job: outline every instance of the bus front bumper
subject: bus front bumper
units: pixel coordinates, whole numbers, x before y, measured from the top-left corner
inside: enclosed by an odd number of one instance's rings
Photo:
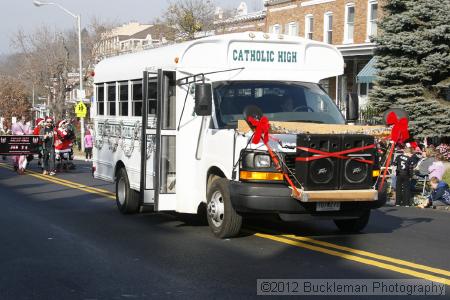
[[[386,192],[377,193],[376,191],[370,190],[340,191],[308,191],[304,192],[307,196],[301,201],[291,197],[291,189],[282,184],[269,184],[247,183],[231,181],[230,188],[231,201],[236,211],[243,213],[277,213],[327,215],[340,216],[351,215],[357,212],[362,212],[366,210],[378,208],[384,205],[387,199]],[[316,208],[318,202],[340,202],[340,207],[339,211],[327,212],[318,212]]]

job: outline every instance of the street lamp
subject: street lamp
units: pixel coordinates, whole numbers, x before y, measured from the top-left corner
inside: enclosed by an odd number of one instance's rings
[[[81,15],[77,15],[71,12],[59,4],[58,3],[50,2],[46,2],[42,1],[34,0],[33,3],[36,7],[40,7],[46,5],[52,5],[56,6],[77,20],[78,34],[79,57],[79,79],[80,93],[79,97],[82,102],[83,98],[83,94],[82,96],[83,90],[83,83],[82,62],[82,58],[81,35]],[[84,150],[84,136],[85,132],[84,123],[84,117],[80,118],[81,136],[81,146],[83,152]]]

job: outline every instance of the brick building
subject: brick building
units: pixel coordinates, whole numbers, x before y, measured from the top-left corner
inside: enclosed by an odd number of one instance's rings
[[[373,62],[372,58],[375,45],[370,42],[370,36],[377,35],[377,20],[380,16],[378,3],[383,0],[269,0],[265,2],[266,10],[266,31],[273,33],[296,35],[315,40],[322,41],[335,45],[343,54],[345,61],[345,74],[336,78],[332,78],[323,81],[323,85],[331,96],[341,105],[349,93],[358,93],[361,106],[366,103],[368,92],[372,87],[373,76],[370,76]],[[364,73],[370,75],[365,77],[357,75],[365,68]]]

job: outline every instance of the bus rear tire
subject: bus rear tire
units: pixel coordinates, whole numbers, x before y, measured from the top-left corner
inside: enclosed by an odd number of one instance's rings
[[[334,220],[334,222],[340,231],[348,233],[357,233],[364,229],[367,225],[370,217],[370,210],[366,210],[359,218],[349,219],[338,219]]]
[[[206,211],[208,224],[214,235],[219,238],[225,238],[234,237],[238,235],[242,226],[242,218],[235,210],[232,205],[230,197],[229,184],[228,179],[215,177],[209,185],[207,193],[207,206]]]
[[[116,187],[116,203],[119,210],[122,214],[134,214],[138,213],[140,208],[139,202],[139,193],[136,191],[130,188],[129,180],[125,168],[120,168],[117,174]]]

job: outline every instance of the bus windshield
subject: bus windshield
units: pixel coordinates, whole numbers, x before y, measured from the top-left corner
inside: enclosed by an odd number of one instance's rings
[[[326,124],[346,124],[343,116],[329,96],[322,90],[318,84],[297,82],[278,82],[256,81],[230,81],[228,82],[217,82],[214,86],[214,97],[217,121],[220,128],[236,128],[238,120],[242,120],[244,108],[250,105],[257,105],[271,121],[298,122],[306,122]]]

